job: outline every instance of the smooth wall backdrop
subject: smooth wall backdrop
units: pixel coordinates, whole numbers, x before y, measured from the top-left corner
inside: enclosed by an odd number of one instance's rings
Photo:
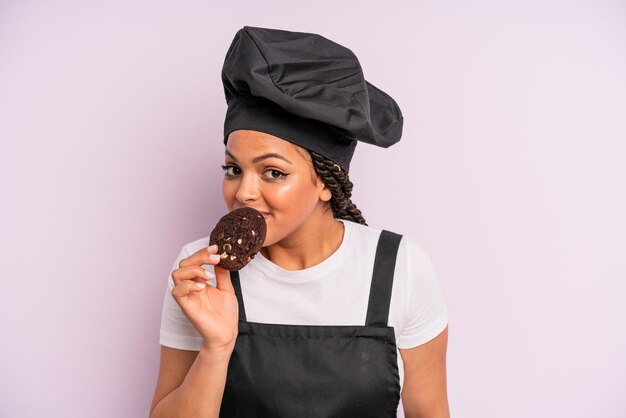
[[[431,256],[449,307],[448,385],[452,416],[475,418],[616,418],[626,416],[625,250],[626,176],[626,4],[622,1],[326,1],[146,1],[0,1],[0,239],[2,288],[0,292],[0,416],[11,418],[111,418],[147,416],[158,369],[158,333],[162,300],[170,268],[182,245],[206,235],[225,208],[221,197],[222,127],[225,105],[219,70],[233,35],[244,25],[319,33],[352,49],[361,61],[366,78],[398,100],[406,119],[402,142],[386,150],[359,144],[353,164],[354,199],[370,225],[408,234]]]

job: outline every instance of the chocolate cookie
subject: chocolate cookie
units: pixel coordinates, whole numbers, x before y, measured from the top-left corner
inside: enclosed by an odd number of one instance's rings
[[[262,214],[258,211],[252,208],[240,208],[232,211],[222,217],[211,232],[209,245],[218,244],[218,253],[221,257],[220,263],[216,264],[220,267],[230,271],[239,270],[252,260],[257,253],[261,249],[265,239],[267,229],[265,220]]]

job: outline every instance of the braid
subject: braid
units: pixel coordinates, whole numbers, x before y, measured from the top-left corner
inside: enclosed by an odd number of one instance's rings
[[[367,225],[365,220],[362,215],[361,212],[351,200],[353,184],[350,180],[348,174],[342,170],[337,164],[321,155],[309,150],[315,171],[319,175],[326,187],[328,187],[332,194],[330,201],[332,211],[335,218],[349,220],[360,224]]]

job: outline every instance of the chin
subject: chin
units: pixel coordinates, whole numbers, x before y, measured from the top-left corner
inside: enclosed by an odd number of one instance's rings
[[[268,247],[278,243],[289,236],[292,233],[282,234],[278,234],[274,233],[276,232],[272,225],[268,225],[267,227],[267,231],[265,240],[263,244],[263,247]]]
[[[275,240],[270,236],[266,236],[266,238],[262,246],[262,248],[271,246],[272,245],[276,244],[279,240]]]

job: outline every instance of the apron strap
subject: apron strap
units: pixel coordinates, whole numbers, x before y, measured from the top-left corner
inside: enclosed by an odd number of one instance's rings
[[[390,304],[394,273],[398,249],[402,237],[403,236],[386,230],[383,230],[380,235],[376,252],[373,270],[366,321],[366,326],[387,326],[390,307]]]
[[[239,309],[239,321],[246,321],[246,316],[241,288],[239,276],[239,271],[231,271],[230,274],[231,281],[238,301]]]

